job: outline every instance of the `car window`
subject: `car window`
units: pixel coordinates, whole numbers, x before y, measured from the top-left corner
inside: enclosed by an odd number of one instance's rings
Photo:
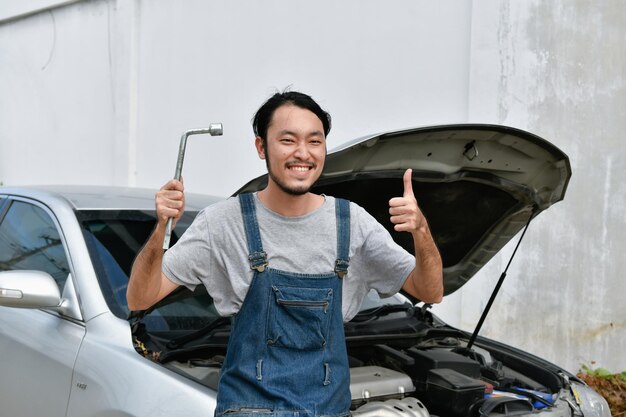
[[[0,225],[0,271],[19,270],[35,270],[47,272],[55,279],[61,292],[70,271],[68,262],[57,227],[48,213],[43,209],[35,205],[20,201],[13,201]]]
[[[156,223],[156,215],[155,211],[135,210],[86,210],[75,212],[82,227],[84,236],[101,290],[110,309],[117,317],[126,319],[129,314],[126,299],[126,290],[132,264],[137,254],[149,237]],[[145,319],[144,323],[157,330],[188,330],[201,328],[215,319],[218,315],[213,306],[213,301],[206,291],[197,290],[194,294],[181,287],[179,296],[169,298],[169,302],[159,304]],[[197,212],[185,212],[173,231],[171,244],[173,245],[192,222]]]

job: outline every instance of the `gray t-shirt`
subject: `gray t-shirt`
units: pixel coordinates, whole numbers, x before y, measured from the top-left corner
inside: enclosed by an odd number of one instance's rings
[[[192,290],[199,284],[205,285],[215,304],[217,311],[225,317],[238,313],[254,275],[249,264],[246,237],[238,198],[231,198],[203,209],[178,242],[165,253],[163,263],[163,272],[174,283],[185,286]],[[333,272],[337,253],[335,198],[325,195],[325,202],[320,208],[303,216],[285,217],[266,208],[255,195],[254,199],[263,248],[267,255],[270,268],[291,272],[315,274]],[[415,257],[394,242],[387,230],[360,206],[350,202],[351,230],[348,273],[343,282],[342,308],[344,321],[348,321],[356,315],[363,299],[372,288],[382,297],[393,295],[400,290],[405,280],[415,265]]]

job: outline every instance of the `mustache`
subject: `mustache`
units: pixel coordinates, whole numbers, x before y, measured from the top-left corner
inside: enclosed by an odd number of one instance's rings
[[[306,166],[312,168],[316,168],[317,166],[317,164],[312,162],[307,162],[296,160],[290,160],[292,161],[287,161],[285,164],[285,166],[295,165]]]

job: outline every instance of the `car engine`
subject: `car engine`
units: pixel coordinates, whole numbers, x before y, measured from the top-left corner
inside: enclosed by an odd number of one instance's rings
[[[413,383],[408,375],[392,370],[377,366],[364,366],[351,369],[350,373],[351,379],[350,388],[354,410],[352,416],[373,417],[399,416],[414,417],[423,417],[430,416],[425,406],[416,398],[408,396],[416,391]]]
[[[558,375],[529,362],[525,364],[525,369],[514,369],[507,364],[507,356],[496,350],[490,351],[475,345],[470,351],[461,347],[462,339],[448,338],[438,340],[432,339],[426,344],[415,345],[405,348],[394,347],[386,344],[367,345],[350,349],[352,412],[353,416],[370,417],[401,416],[406,417],[442,416],[449,417],[480,416],[570,416],[576,400],[569,388]],[[210,359],[182,362],[175,360],[163,365],[217,390],[222,357],[218,355]],[[519,363],[518,357],[514,360],[508,359],[512,363]],[[456,349],[445,345],[456,344]]]
[[[352,349],[351,354],[352,363],[360,366],[351,367],[351,387],[353,416],[441,416],[452,417],[475,416],[570,416],[576,401],[575,396],[562,376],[529,361],[519,366],[520,360],[496,349],[489,351],[477,345],[467,350],[463,339],[452,337],[432,338],[425,343],[404,348],[384,344]]]

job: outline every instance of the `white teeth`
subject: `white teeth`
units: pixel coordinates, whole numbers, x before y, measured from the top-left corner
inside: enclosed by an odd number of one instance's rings
[[[302,172],[308,171],[311,168],[307,167],[296,166],[294,167],[290,167],[290,169]]]

